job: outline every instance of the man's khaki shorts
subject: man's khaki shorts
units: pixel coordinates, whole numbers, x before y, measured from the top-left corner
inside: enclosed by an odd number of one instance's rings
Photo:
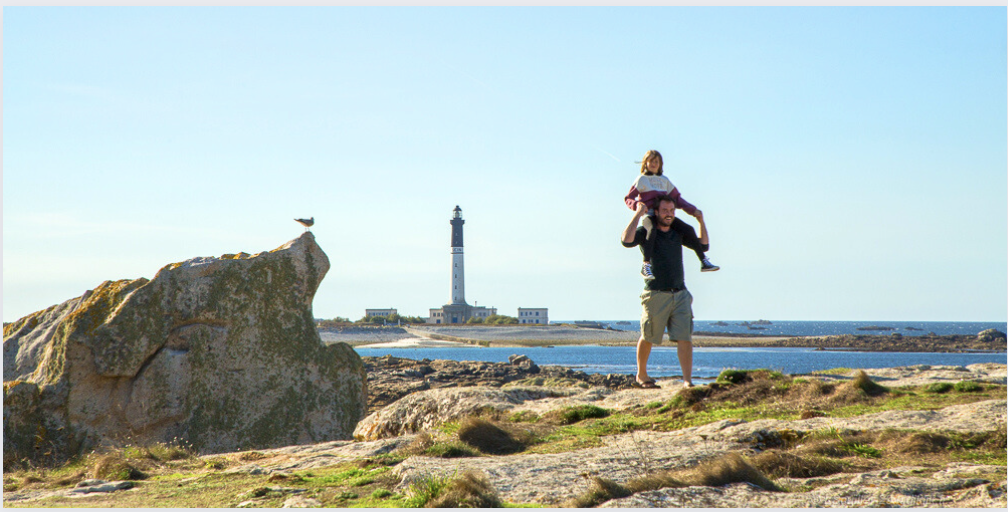
[[[654,344],[662,344],[664,330],[668,329],[669,339],[673,341],[687,341],[691,342],[693,326],[692,297],[688,290],[684,289],[676,292],[655,291],[645,290],[641,296],[643,311],[641,322],[641,333],[644,339]]]

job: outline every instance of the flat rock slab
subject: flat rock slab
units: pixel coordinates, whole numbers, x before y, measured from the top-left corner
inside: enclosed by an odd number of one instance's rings
[[[784,429],[806,432],[832,427],[842,430],[866,430],[888,428],[933,430],[984,431],[1001,422],[1006,422],[1006,400],[992,400],[983,402],[953,406],[936,411],[887,411],[850,418],[815,418],[794,421],[776,420],[761,420],[750,422],[739,420],[725,420],[672,432],[637,432],[607,437],[605,446],[557,454],[528,454],[508,456],[449,459],[426,457],[411,457],[396,467],[396,472],[403,478],[402,489],[407,488],[410,483],[433,473],[448,475],[469,469],[483,471],[504,500],[518,502],[532,502],[551,505],[559,504],[586,491],[590,477],[596,476],[620,482],[654,471],[690,467],[702,461],[728,452],[749,449],[757,433]]]
[[[672,507],[709,508],[872,508],[909,507],[913,508],[932,507],[964,507],[1005,508],[1005,482],[992,483],[982,479],[947,479],[918,477],[892,470],[856,474],[849,483],[828,485],[806,492],[768,492],[746,483],[736,483],[721,487],[691,487],[674,489],[670,488],[639,493],[629,497],[608,501],[598,508],[668,508]]]
[[[900,367],[871,369],[864,369],[865,373],[874,381],[887,387],[920,386],[941,382],[956,383],[962,381],[970,381],[1003,384],[1008,383],[1008,365],[995,363],[980,363],[964,366],[940,365],[920,365]],[[832,381],[843,381],[850,380],[859,370],[855,369],[847,373],[839,374],[833,374],[813,373],[815,377],[827,382]]]
[[[132,481],[118,481],[108,482],[97,480],[83,481],[75,487],[70,489],[64,489],[52,491],[31,491],[4,493],[3,498],[4,502],[34,501],[54,497],[77,498],[89,497],[98,494],[103,494],[132,489],[137,485]]]
[[[277,472],[286,472],[331,466],[340,463],[388,453],[409,444],[415,436],[411,435],[389,439],[365,442],[337,441],[308,445],[299,445],[256,451],[259,455],[255,461],[229,470],[229,472],[252,474],[267,474]],[[246,452],[236,452],[228,454],[219,454],[208,457],[241,458]]]

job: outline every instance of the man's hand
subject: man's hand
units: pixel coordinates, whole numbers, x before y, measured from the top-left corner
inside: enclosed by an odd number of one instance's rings
[[[648,208],[643,202],[638,202],[636,206],[635,212],[629,223],[622,233],[621,241],[625,244],[633,244],[636,234],[637,227],[641,217],[644,216]]]
[[[648,210],[647,206],[646,204],[642,202],[638,202],[636,206],[635,213],[638,218],[644,215]]]
[[[692,215],[695,218],[699,221],[702,221],[702,211],[698,208],[697,208]]]

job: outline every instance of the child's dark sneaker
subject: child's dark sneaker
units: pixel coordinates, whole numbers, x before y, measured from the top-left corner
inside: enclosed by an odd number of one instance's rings
[[[641,274],[646,280],[650,280],[655,278],[652,272],[651,263],[646,261],[641,268]]]
[[[708,258],[703,258],[701,266],[701,272],[709,272],[716,271],[720,269],[720,267],[713,264]]]

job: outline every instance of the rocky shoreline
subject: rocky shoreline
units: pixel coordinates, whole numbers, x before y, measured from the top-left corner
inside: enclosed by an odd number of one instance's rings
[[[211,455],[176,463],[140,480],[104,481],[84,473],[45,486],[38,477],[5,477],[4,506],[385,507],[416,506],[419,489],[431,482],[467,478],[487,500],[482,506],[505,503],[560,507],[590,506],[611,507],[1005,507],[1006,365],[924,366],[876,369],[827,371],[805,376],[788,376],[762,370],[721,375],[718,382],[685,390],[678,379],[659,379],[660,389],[631,388],[628,376],[589,375],[565,368],[540,366],[517,354],[506,363],[412,360],[388,356],[363,358],[368,375],[369,415],[358,424],[354,439]],[[522,440],[515,451],[500,452],[462,433],[472,421],[501,426]],[[472,496],[458,501],[425,501],[443,507],[472,506]],[[723,470],[733,463],[745,471]]]
[[[362,357],[367,374],[369,392],[367,410],[369,414],[412,393],[431,389],[485,386],[490,387],[500,387],[506,384],[528,380],[557,383],[562,382],[574,386],[599,386],[617,390],[633,388],[634,376],[623,374],[591,374],[556,366],[539,366],[524,355],[512,355],[508,363],[441,360],[415,360],[391,356],[373,357]]]

